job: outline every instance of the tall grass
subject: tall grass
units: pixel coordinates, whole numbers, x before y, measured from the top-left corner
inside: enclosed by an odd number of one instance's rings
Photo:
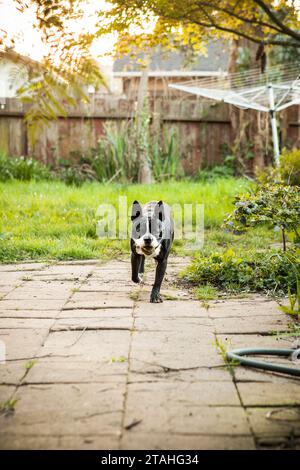
[[[138,139],[135,121],[133,120],[118,127],[111,124],[104,125],[104,136],[99,139],[98,146],[90,160],[91,165],[97,176],[97,179],[102,182],[112,181],[127,182],[137,182],[139,164],[137,154]],[[154,180],[158,182],[182,177],[183,173],[180,164],[180,159],[179,138],[174,128],[169,131],[165,131],[162,136],[156,136],[148,132],[146,146],[149,160]]]
[[[105,182],[114,180],[119,181],[135,181],[137,178],[138,170],[135,152],[132,152],[132,137],[130,133],[130,127],[128,123],[123,123],[118,127],[107,124],[104,127],[104,135],[100,140],[99,138],[98,146],[90,160],[91,165],[96,174],[98,181]]]
[[[181,155],[179,145],[179,140],[178,135],[175,129],[171,129],[170,131],[166,130],[163,132],[162,142],[153,138],[150,148],[150,158],[154,179],[157,181],[162,181],[168,179],[173,179],[183,177],[183,171],[180,164]]]

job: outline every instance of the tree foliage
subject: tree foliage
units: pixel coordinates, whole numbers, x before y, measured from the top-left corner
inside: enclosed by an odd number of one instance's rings
[[[30,141],[34,142],[40,126],[54,119],[59,115],[66,116],[66,105],[75,106],[78,100],[89,101],[88,95],[86,91],[86,85],[93,85],[96,89],[105,82],[98,65],[90,53],[90,48],[95,36],[87,32],[77,33],[71,24],[82,17],[81,0],[66,0],[62,2],[57,0],[15,0],[19,10],[23,13],[29,8],[34,11],[36,20],[34,27],[39,30],[42,43],[45,47],[45,54],[40,62],[29,60],[25,64],[29,74],[29,80],[18,91],[18,95],[26,105],[27,112],[25,116],[29,129]],[[3,36],[2,47],[8,52],[14,44],[14,39]]]
[[[288,3],[282,0],[275,1],[271,0],[185,0],[109,0],[113,7],[108,11],[100,12],[101,24],[99,34],[106,32],[118,31],[120,36],[119,48],[123,53],[130,40],[132,44],[134,26],[138,32],[134,37],[135,45],[140,48],[151,47],[158,45],[170,47],[177,45],[179,40],[183,43],[198,49],[204,41],[212,37],[241,37],[258,44],[300,47],[300,39],[298,11],[294,1]],[[145,27],[146,23],[153,24],[152,31]]]

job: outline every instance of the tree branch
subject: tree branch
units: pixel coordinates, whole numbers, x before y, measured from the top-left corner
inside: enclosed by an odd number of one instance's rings
[[[261,45],[262,38],[251,36],[238,30],[233,29],[224,27],[215,23],[214,24],[210,23],[205,23],[198,20],[188,18],[189,22],[193,23],[206,28],[213,28],[218,29],[222,31],[230,33],[256,43]],[[265,45],[275,45],[285,47],[296,47],[296,48],[300,47],[300,42],[295,43],[295,42],[288,41],[282,40],[268,39],[264,41]]]
[[[260,44],[261,42],[261,38],[257,38],[249,35],[238,30],[222,26],[216,23],[215,21],[210,14],[206,11],[204,7],[199,6],[200,8],[204,14],[210,22],[209,24],[211,25],[210,27],[226,32],[230,32],[230,33],[238,35],[244,38],[249,40]]]
[[[217,6],[218,5],[213,5],[213,9],[217,11],[220,11],[226,14],[230,17],[234,17],[240,21],[259,26],[264,26],[274,30],[280,33],[282,33],[282,29],[281,29],[273,24],[272,24],[262,21],[254,19],[247,18],[238,14],[234,12],[234,10],[235,6],[232,10],[230,10],[226,8]],[[198,6],[203,5],[203,6],[212,7],[211,3],[204,2],[200,1],[202,2],[198,2]]]
[[[281,30],[281,32],[282,32],[300,41],[300,34],[290,28],[283,23],[272,10],[268,7],[263,0],[253,0],[269,17]]]
[[[222,26],[215,22],[215,21],[207,11],[199,4],[198,4],[200,8],[204,14],[210,22],[208,24],[200,22],[197,20],[190,20],[203,27],[214,28],[226,32],[242,37],[248,40],[256,43],[261,44],[263,38],[254,36],[244,33],[239,30],[226,27]],[[275,45],[293,47],[300,47],[300,41],[296,43],[287,41],[283,41],[275,39],[267,39],[263,41],[267,45]]]

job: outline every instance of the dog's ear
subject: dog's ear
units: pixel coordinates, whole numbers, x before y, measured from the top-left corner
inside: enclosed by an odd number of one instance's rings
[[[156,205],[154,209],[154,215],[156,219],[157,217],[160,221],[164,221],[165,217],[165,215],[163,201],[160,200]]]
[[[132,205],[132,209],[131,218],[132,221],[141,216],[142,214],[142,208],[139,202],[135,200]]]

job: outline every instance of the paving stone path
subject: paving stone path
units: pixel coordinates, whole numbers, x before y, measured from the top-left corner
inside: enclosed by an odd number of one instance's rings
[[[0,403],[6,407],[0,414],[0,449],[249,449],[273,447],[300,448],[300,381],[294,378],[238,367],[229,371],[215,345],[216,338],[228,347],[251,346],[290,347],[292,339],[288,337],[279,338],[273,333],[287,331],[289,319],[279,311],[275,302],[259,297],[210,302],[208,309],[175,283],[176,275],[188,263],[185,259],[171,258],[162,293],[166,299],[163,304],[150,304],[148,300],[154,271],[150,270],[144,286],[134,286],[130,280],[130,266],[128,261],[112,261],[102,264],[92,261],[51,264],[34,263],[0,266],[0,347],[6,345],[6,363],[0,364]]]

